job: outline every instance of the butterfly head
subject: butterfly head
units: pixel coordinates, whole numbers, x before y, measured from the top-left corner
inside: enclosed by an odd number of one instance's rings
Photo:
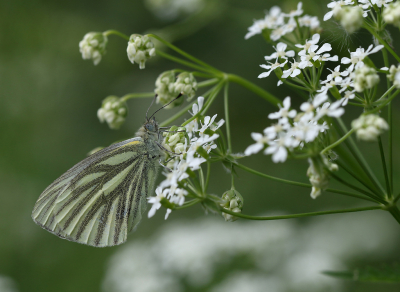
[[[144,125],[144,128],[146,132],[153,133],[158,133],[159,129],[158,124],[155,119],[155,117],[151,117],[153,118],[148,119]]]

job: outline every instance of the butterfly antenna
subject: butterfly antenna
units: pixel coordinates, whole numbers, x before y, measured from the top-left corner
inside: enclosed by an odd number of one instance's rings
[[[156,99],[158,95],[159,94],[156,94],[151,103],[146,112],[146,116],[146,120],[150,120],[147,118],[148,115],[148,112],[152,105]]]
[[[159,111],[167,106],[179,98],[183,95],[182,91],[176,98],[171,101],[160,108],[153,113],[150,117],[150,119]],[[147,118],[147,113],[146,116]]]

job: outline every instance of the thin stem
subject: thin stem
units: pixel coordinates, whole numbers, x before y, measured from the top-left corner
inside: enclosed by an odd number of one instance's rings
[[[287,180],[271,176],[268,175],[257,171],[240,164],[236,163],[235,165],[240,168],[244,170],[262,177],[270,179],[276,181],[293,185],[300,186],[298,187],[312,188],[312,186],[313,185],[304,183]],[[366,200],[376,202],[376,201],[364,196],[358,194],[345,191],[329,188],[325,190],[325,191],[344,195]]]
[[[225,117],[226,129],[228,144],[228,151],[226,152],[231,153],[232,151],[231,137],[230,126],[229,114],[228,99],[228,92],[229,84],[228,81],[225,85],[224,90],[224,103]]]
[[[216,75],[215,72],[192,63],[181,59],[173,56],[169,54],[162,51],[156,49],[156,55],[157,55],[172,61],[183,65],[194,69],[202,71],[208,73],[212,74],[214,76]]]
[[[215,84],[219,82],[221,80],[218,78],[214,78],[212,79],[206,80],[198,83],[197,86],[199,88],[210,86]]]
[[[373,193],[374,193],[374,190],[365,182],[358,176],[344,165],[340,160],[337,160],[336,163],[349,174],[359,182],[367,188]]]
[[[387,50],[395,57],[398,62],[400,62],[400,58],[393,50],[379,35],[379,33],[372,28],[367,25],[363,26],[383,45],[384,45]]]
[[[156,39],[175,51],[188,59],[216,73],[220,73],[221,74],[222,72],[208,64],[202,61],[187,53],[175,46],[158,36],[153,34],[148,34],[149,37],[152,37]]]
[[[352,129],[341,138],[334,143],[328,146],[320,152],[322,153],[320,154],[323,154],[339,145],[340,144],[348,138],[355,130],[356,129]]]
[[[232,74],[228,74],[227,76],[229,81],[235,82],[236,83],[255,93],[266,100],[272,104],[277,106],[282,103],[280,100],[270,93],[266,91],[260,87],[241,77],[237,75]]]
[[[364,171],[368,177],[372,182],[374,185],[381,193],[383,195],[385,194],[384,190],[375,176],[365,159],[360,151],[351,136],[346,140],[346,144],[356,160],[362,167]],[[336,120],[337,120],[340,126],[344,132],[348,132],[347,128],[341,118],[337,118]]]
[[[207,162],[207,173],[206,178],[204,191],[206,192],[208,187],[210,175],[211,168],[211,164],[208,160]]]
[[[374,210],[382,210],[382,206],[368,206],[370,207],[356,208],[346,209],[326,211],[313,212],[309,213],[304,213],[287,215],[275,216],[254,216],[233,212],[223,208],[220,208],[220,211],[234,216],[246,219],[253,220],[277,220],[295,218],[307,217],[314,216],[331,214],[356,212]]]
[[[369,111],[364,113],[364,115],[366,115],[378,112],[379,111],[393,100],[393,98],[397,96],[400,92],[400,90],[397,90],[395,93],[382,103],[380,105],[373,109]]]
[[[304,91],[309,92],[311,91],[307,88],[302,86],[296,85],[292,83],[285,80],[286,79],[281,78],[280,81],[281,81],[285,84],[296,89],[302,90]]]
[[[192,200],[191,200],[187,202],[186,202],[181,206],[174,207],[173,210],[178,210],[187,208],[192,206],[200,202],[202,200],[200,199],[194,199]]]
[[[125,95],[121,97],[121,98],[122,101],[126,101],[130,99],[141,98],[155,97],[155,93],[153,92],[148,92],[146,93],[134,93]]]
[[[400,211],[396,205],[391,206],[388,210],[396,220],[399,224],[400,222]]]
[[[389,178],[387,170],[385,158],[382,141],[381,137],[379,135],[378,139],[378,142],[380,153],[382,164],[385,180],[386,186],[386,190],[388,194],[388,198],[391,199],[392,197],[391,189],[389,181]]]
[[[116,30],[108,30],[104,32],[103,31],[103,35],[108,36],[113,34],[121,37],[122,38],[123,38],[129,41],[129,36],[126,35]]]
[[[395,85],[391,86],[391,87],[389,86],[386,92],[377,100],[374,102],[376,103],[382,100],[384,100],[384,99],[395,87]]]

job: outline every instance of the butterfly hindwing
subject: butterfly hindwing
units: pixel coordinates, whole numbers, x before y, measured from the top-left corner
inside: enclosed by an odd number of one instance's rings
[[[50,185],[40,196],[35,206],[32,216],[35,222],[44,228],[60,237],[76,242],[99,247],[117,245],[125,241],[128,233],[137,226],[146,208],[147,195],[153,186],[155,178],[157,165],[147,152],[146,146],[141,138],[134,138],[110,146],[99,151],[77,164]]]

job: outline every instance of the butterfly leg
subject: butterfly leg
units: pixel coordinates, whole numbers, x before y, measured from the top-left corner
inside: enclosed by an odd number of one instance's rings
[[[160,165],[167,170],[167,171],[172,172],[172,169],[169,168],[161,163],[161,158],[160,156],[159,163]]]
[[[169,153],[176,155],[180,155],[180,153],[176,153],[169,150],[164,147],[158,142],[156,140],[156,143],[160,148]]]

